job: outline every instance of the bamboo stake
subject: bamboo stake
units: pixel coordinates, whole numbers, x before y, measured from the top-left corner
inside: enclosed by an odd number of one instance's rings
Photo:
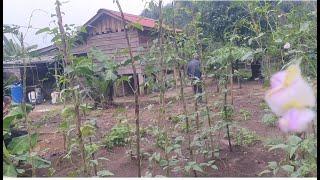
[[[138,86],[137,74],[136,72],[135,61],[133,57],[131,46],[127,30],[126,23],[120,4],[118,0],[116,0],[117,5],[119,10],[121,14],[123,24],[128,47],[131,60],[131,64],[133,72],[134,85],[135,89],[134,90],[135,106],[135,110],[136,128],[136,134],[137,150],[138,168],[138,177],[141,177],[141,167],[140,148],[140,141],[139,114],[139,98],[138,91],[137,93],[139,87]]]
[[[81,152],[81,156],[84,166],[84,173],[86,176],[88,172],[87,170],[86,157],[85,153],[85,149],[82,137],[81,128],[80,130],[81,126],[81,121],[80,110],[79,106],[80,106],[78,94],[77,95],[75,91],[74,94],[74,95],[76,99],[75,105],[76,119],[77,119],[76,122],[76,126],[78,137],[80,150]]]
[[[32,171],[31,175],[33,178],[36,174],[33,162],[33,157],[31,156],[32,152],[32,145],[31,140],[32,142],[31,135],[31,123],[28,121],[26,103],[26,95],[27,77],[26,59],[26,58],[23,58],[23,71],[23,92],[22,107],[21,107],[24,113],[23,114],[26,125],[27,123],[27,127],[29,146],[29,156],[30,158]],[[20,40],[22,55],[24,57],[25,55],[24,38],[22,32],[20,38],[22,39]]]
[[[207,116],[208,125],[210,129],[212,128],[212,124],[210,114],[210,110],[208,104],[208,94],[206,92],[207,87],[204,79],[203,81],[203,90],[205,99]],[[210,139],[210,144],[212,151],[214,148],[212,133],[210,131],[209,135]],[[203,56],[202,52],[203,50],[201,44],[200,45],[200,59],[201,61],[199,62],[202,62]],[[197,29],[196,30],[196,35],[197,43],[199,39],[199,35]],[[204,66],[201,66],[202,71],[202,72],[206,71],[204,69]],[[199,64],[201,65],[201,63]]]
[[[61,39],[63,47],[62,49],[64,58],[63,61],[63,69],[65,68],[67,63],[68,63],[68,51],[67,47],[66,36],[62,21],[62,17],[60,9],[61,2],[60,4],[59,0],[56,0],[56,14],[57,14],[59,30],[61,35]]]
[[[184,79],[183,75],[181,71],[182,67],[180,63],[178,62],[177,61],[178,68],[178,72],[180,83],[180,91],[181,101],[183,105],[183,112],[185,117],[186,123],[188,142],[188,147],[191,159],[193,159],[193,154],[191,146],[191,137],[189,131],[189,123],[188,116],[185,99],[184,94],[184,86],[183,79]],[[173,37],[176,53],[179,54],[178,47],[176,41],[176,34],[174,12],[174,7],[173,10],[173,21],[174,39]],[[174,3],[176,1],[173,1],[173,5]]]

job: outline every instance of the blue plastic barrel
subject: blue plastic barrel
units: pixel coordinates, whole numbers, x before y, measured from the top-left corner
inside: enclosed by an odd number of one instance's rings
[[[23,89],[21,85],[22,84],[14,84],[16,85],[12,85],[11,88],[11,96],[14,103],[22,103],[23,97]]]

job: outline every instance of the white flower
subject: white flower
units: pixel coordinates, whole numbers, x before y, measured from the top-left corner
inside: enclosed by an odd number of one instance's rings
[[[284,46],[284,49],[289,49],[290,47],[290,43],[287,42]]]

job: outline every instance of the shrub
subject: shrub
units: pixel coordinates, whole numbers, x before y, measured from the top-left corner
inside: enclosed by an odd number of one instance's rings
[[[242,109],[238,112],[243,116],[243,120],[246,121],[250,119],[251,117],[251,112],[248,111],[244,109]]]
[[[260,103],[260,107],[262,110],[269,109],[269,108],[266,102],[264,101]]]
[[[262,116],[262,121],[265,125],[270,126],[275,126],[277,121],[277,117],[273,114],[271,113],[267,113],[269,114],[264,114],[263,118]]]
[[[127,144],[129,135],[130,135],[130,129],[129,125],[125,124],[118,124],[114,126],[109,133],[105,135],[104,139],[104,143],[106,147],[110,149],[114,147],[115,146],[123,146]]]
[[[235,135],[236,143],[236,145],[242,146],[243,145],[249,145],[258,140],[257,136],[254,132],[247,130],[249,129],[243,128],[239,128],[241,129],[238,129]]]

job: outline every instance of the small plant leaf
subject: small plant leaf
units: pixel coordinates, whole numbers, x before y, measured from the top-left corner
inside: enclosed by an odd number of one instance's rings
[[[265,170],[259,173],[258,176],[262,176],[264,174],[271,173],[271,171],[267,169],[268,170]]]
[[[294,167],[290,165],[285,165],[280,167],[282,168],[282,169],[289,173],[293,173],[294,169]]]
[[[284,144],[278,144],[276,145],[272,145],[271,148],[270,147],[268,151],[271,151],[275,149],[286,149],[288,146]]]
[[[200,165],[196,164],[192,166],[192,169],[196,171],[203,172],[203,171]]]
[[[213,169],[218,170],[218,167],[215,165],[209,166]]]
[[[11,153],[15,154],[19,154],[19,155],[24,153],[28,151],[30,147],[29,144],[29,139],[28,135],[23,135],[25,136],[20,136],[12,139],[12,140],[8,146],[8,148],[11,152]],[[32,134],[31,137],[31,145],[32,147],[36,144],[38,136],[36,135],[38,134]]]
[[[48,27],[44,27],[46,28],[43,28],[39,30],[35,33],[35,35],[39,35],[38,34],[50,31],[50,28]]]
[[[15,166],[11,164],[3,163],[3,175],[9,177],[17,177],[17,172]]]
[[[277,168],[277,162],[273,161],[269,162],[268,163],[268,167],[269,167],[274,170],[275,169]]]
[[[111,172],[107,170],[103,170],[98,172],[97,171],[97,175],[100,177],[113,176],[115,175]]]

